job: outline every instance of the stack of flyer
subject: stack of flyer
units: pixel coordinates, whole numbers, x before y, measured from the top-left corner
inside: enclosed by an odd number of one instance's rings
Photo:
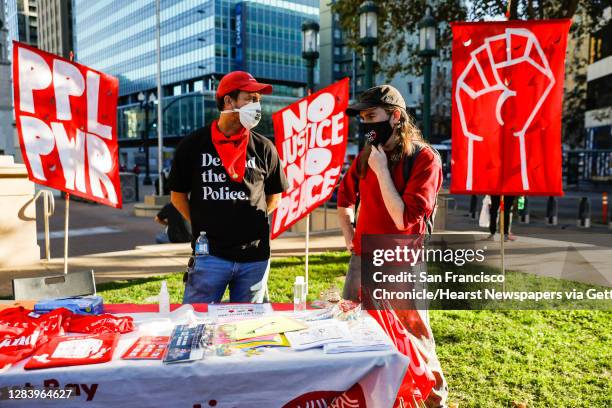
[[[262,303],[260,304],[212,304],[208,305],[208,317],[214,321],[221,323],[234,321],[244,319],[248,319],[270,315],[273,311],[272,307],[270,303]]]
[[[197,324],[195,325],[177,325],[172,332],[165,356],[163,362],[167,364],[193,361],[202,359],[204,357],[206,344],[206,324]]]
[[[326,320],[310,322],[307,329],[285,333],[286,336],[293,350],[305,350],[313,348],[322,347],[334,343],[347,342],[351,342],[351,335],[346,322],[334,320]]]
[[[123,355],[121,359],[134,360],[161,360],[166,352],[169,340],[169,336],[140,336],[134,343]]]
[[[350,328],[350,340],[345,342],[339,342],[329,343],[324,345],[324,352],[328,354],[332,354],[350,352],[381,351],[390,349],[391,345],[385,335],[378,330],[367,326],[364,322],[360,322]]]

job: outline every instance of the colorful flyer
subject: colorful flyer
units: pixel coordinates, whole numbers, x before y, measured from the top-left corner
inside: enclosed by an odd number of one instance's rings
[[[208,307],[208,315],[211,319],[226,322],[249,318],[254,318],[271,314],[273,310],[270,303],[262,303],[260,304],[210,304]]]
[[[187,325],[179,325],[175,327],[171,335],[167,351],[164,357],[163,362],[167,364],[185,362],[199,360],[204,358],[206,335],[206,324],[198,324],[193,326]]]
[[[134,344],[123,354],[122,359],[131,360],[161,360],[163,357],[169,342],[169,336],[142,336],[136,340]]]

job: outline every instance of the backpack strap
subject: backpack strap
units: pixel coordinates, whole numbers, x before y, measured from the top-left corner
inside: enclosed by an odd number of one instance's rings
[[[415,143],[415,149],[412,155],[406,157],[404,161],[403,174],[406,185],[407,184],[411,175],[412,169],[417,158],[421,151],[427,147],[419,143]],[[436,193],[436,203],[433,210],[431,214],[426,214],[424,218],[426,225],[427,233],[429,237],[433,233],[434,223],[435,216],[437,207],[437,191]],[[431,146],[426,146],[429,148],[433,151],[435,156],[434,160],[441,160],[440,153],[436,149]]]
[[[425,146],[421,144],[415,144],[415,149],[411,155],[406,157],[404,161],[403,174],[404,180],[406,184],[407,184],[410,177],[413,166],[416,159]]]

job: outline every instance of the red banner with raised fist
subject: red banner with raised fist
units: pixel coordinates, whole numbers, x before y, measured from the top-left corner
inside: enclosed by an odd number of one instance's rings
[[[558,20],[481,22],[475,23],[452,23],[453,40],[452,53],[452,164],[451,193],[468,194],[543,195],[562,195],[561,123],[565,56],[570,19]]]
[[[329,199],[341,175],[347,143],[348,127],[348,118],[344,112],[348,105],[348,78],[345,78],[273,114],[274,131],[276,145],[289,185],[288,190],[284,192],[278,207],[273,216],[271,238],[275,238],[292,225]]]
[[[16,121],[22,153],[31,181],[117,208],[121,208],[121,194],[119,178],[118,151],[116,128],[116,113],[118,93],[118,82],[116,78],[18,42],[13,42],[13,84]]]

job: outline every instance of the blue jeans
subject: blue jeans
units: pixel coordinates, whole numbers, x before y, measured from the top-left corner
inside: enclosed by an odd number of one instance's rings
[[[157,244],[161,244],[170,243],[170,241],[167,233],[165,232],[161,232],[157,234],[155,239]]]
[[[227,260],[211,255],[206,256],[197,256],[194,265],[188,269],[188,277],[185,288],[183,303],[216,303],[220,302],[227,287],[229,286],[230,296],[230,302],[237,303],[262,303],[266,291],[270,260],[250,262],[236,262]]]

